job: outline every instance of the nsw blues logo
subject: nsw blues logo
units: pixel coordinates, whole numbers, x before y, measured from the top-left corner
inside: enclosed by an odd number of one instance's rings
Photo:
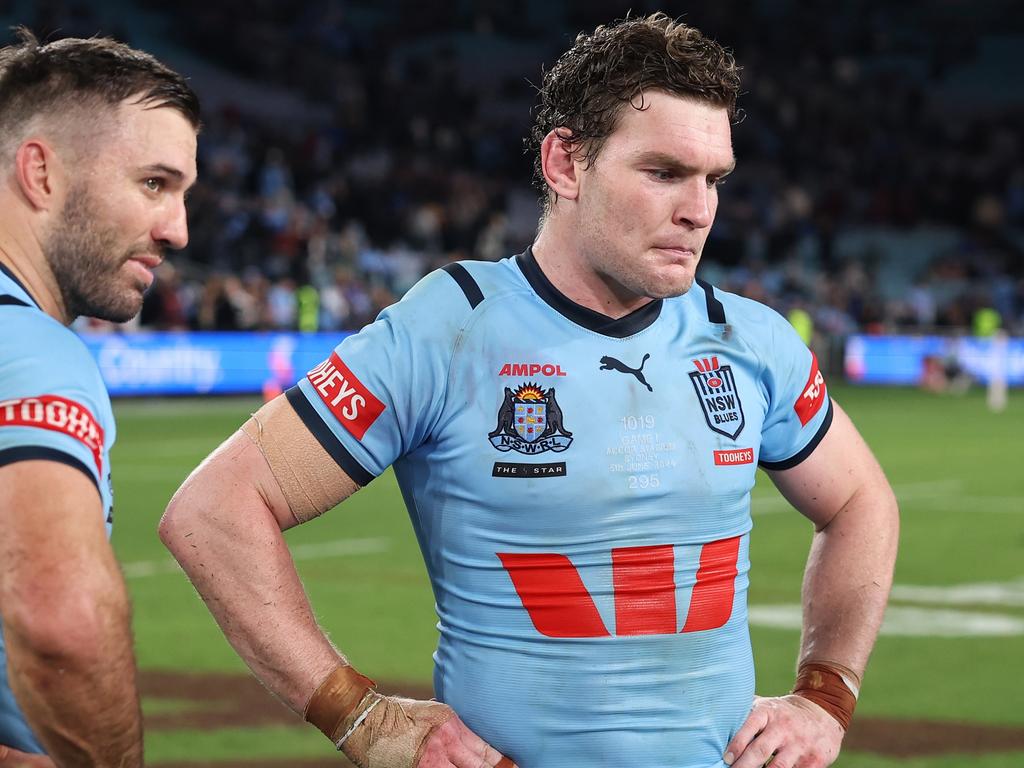
[[[715,432],[735,440],[746,424],[733,373],[730,365],[720,365],[717,356],[693,361],[697,369],[689,374],[709,427]]]
[[[503,401],[499,409],[497,427],[488,436],[492,445],[501,452],[513,450],[523,454],[531,455],[549,451],[560,452],[566,450],[572,442],[572,433],[564,429],[562,412],[556,400],[554,387],[545,390],[536,384],[525,383],[514,391],[505,386]]]

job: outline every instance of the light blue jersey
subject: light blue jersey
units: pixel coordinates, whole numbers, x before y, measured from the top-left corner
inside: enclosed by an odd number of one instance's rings
[[[112,524],[112,499],[110,481],[109,451],[116,435],[110,401],[96,364],[83,343],[73,332],[39,309],[32,298],[9,270],[0,263],[0,466],[27,460],[53,460],[73,467],[88,475],[99,491],[109,537]],[[0,743],[28,752],[43,752],[15,701],[8,683],[6,653],[0,632]],[[4,514],[32,514],[32,510],[4,510]]]
[[[371,325],[344,342],[286,396],[305,423],[349,476],[364,485],[393,463],[427,566],[436,600],[440,634],[435,660],[434,690],[475,732],[524,768],[626,765],[648,768],[714,768],[752,705],[754,675],[746,612],[751,491],[758,465],[779,469],[796,465],[813,451],[831,424],[832,408],[813,357],[784,319],[767,307],[699,283],[682,297],[653,302],[617,321],[572,303],[550,284],[529,252],[497,263],[461,262],[429,275]]]

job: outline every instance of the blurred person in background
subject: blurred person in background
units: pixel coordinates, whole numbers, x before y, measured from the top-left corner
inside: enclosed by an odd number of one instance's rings
[[[123,323],[137,314],[166,248],[184,248],[188,238],[183,195],[195,180],[199,102],[182,77],[147,54],[106,38],[66,39],[41,46],[31,33],[21,29],[18,43],[0,50],[0,323],[5,331],[0,354],[0,565],[0,765],[126,767],[142,766],[142,729],[126,588],[108,539],[113,525],[110,455],[116,432],[109,398],[93,358],[69,326],[80,314]]]
[[[830,398],[815,359],[785,319],[766,307],[694,279],[717,210],[719,185],[735,166],[730,135],[740,77],[731,55],[699,31],[658,14],[584,33],[545,75],[531,143],[544,212],[532,249],[496,263],[467,260],[434,272],[293,387],[264,407],[192,474],[169,504],[159,530],[229,639],[262,682],[363,768],[520,766],[546,768],[610,765],[686,768],[827,766],[837,758],[891,586],[898,527],[895,499],[879,466],[845,413]],[[384,697],[330,642],[318,626],[280,531],[319,516],[393,465],[409,510],[436,597],[440,636],[435,658],[435,702]],[[804,629],[793,695],[756,698],[746,606],[749,564],[750,498],[758,463],[815,529],[804,584]]]

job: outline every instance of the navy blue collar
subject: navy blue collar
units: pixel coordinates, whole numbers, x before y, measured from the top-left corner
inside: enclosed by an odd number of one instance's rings
[[[544,274],[532,252],[532,248],[528,248],[525,252],[516,256],[516,262],[531,286],[541,299],[572,322],[597,333],[615,338],[624,338],[640,332],[652,325],[659,317],[664,301],[660,299],[654,300],[627,315],[620,318],[612,318],[576,303],[557,290]]]
[[[0,262],[0,270],[16,284],[21,288],[32,303],[36,308],[41,310],[41,308],[31,293],[26,287],[3,262]]]

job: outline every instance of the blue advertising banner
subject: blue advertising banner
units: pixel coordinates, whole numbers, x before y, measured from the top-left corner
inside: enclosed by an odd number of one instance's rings
[[[292,333],[211,332],[144,332],[128,334],[81,334],[99,367],[112,396],[239,394],[286,388],[330,355],[331,350],[350,332],[304,334]],[[922,382],[929,366],[958,369],[982,383],[987,383],[995,367],[1003,366],[1010,386],[1024,386],[1024,339],[1011,339],[1001,348],[989,338],[924,336],[850,336],[845,353],[845,376],[853,383],[893,385],[918,385]]]
[[[848,380],[855,383],[892,385],[917,385],[923,382],[929,369],[938,367],[947,372],[962,372],[981,384],[987,384],[995,371],[1003,370],[1009,386],[1024,386],[1024,338],[1007,339],[1001,344],[992,338],[926,336],[870,336],[858,335],[848,338],[845,354],[845,370]]]
[[[308,371],[324,360],[348,332],[306,334],[290,333],[216,332],[193,333],[180,332],[142,332],[130,334],[82,334],[82,338],[93,355],[112,396],[189,395],[255,393],[289,387]]]

